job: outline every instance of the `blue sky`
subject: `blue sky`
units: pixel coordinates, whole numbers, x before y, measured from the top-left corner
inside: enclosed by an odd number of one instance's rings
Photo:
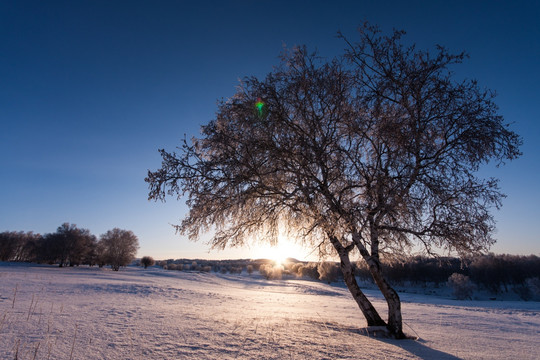
[[[65,221],[88,229],[98,236],[115,227],[132,230],[140,239],[140,255],[150,255],[156,258],[230,258],[263,256],[269,249],[236,249],[209,253],[204,240],[194,243],[176,234],[170,224],[179,222],[187,210],[183,202],[171,198],[165,203],[148,202],[145,178],[148,169],[155,170],[161,163],[157,148],[173,150],[183,137],[197,135],[200,126],[213,118],[217,99],[233,96],[239,78],[250,75],[263,76],[270,71],[283,47],[304,44],[328,57],[340,54],[345,46],[335,35],[339,29],[353,41],[357,26],[365,20],[381,26],[385,32],[395,28],[407,30],[407,39],[421,48],[442,44],[454,51],[466,50],[471,58],[455,70],[457,78],[476,78],[481,86],[497,90],[500,113],[524,139],[523,156],[501,168],[485,167],[483,174],[500,178],[502,189],[508,196],[495,216],[498,222],[497,243],[492,249],[495,253],[540,254],[540,238],[535,224],[539,221],[540,131],[540,65],[540,3],[536,1],[158,1],[21,1],[0,2],[0,230],[52,232]],[[305,249],[292,255],[304,257],[312,249]]]

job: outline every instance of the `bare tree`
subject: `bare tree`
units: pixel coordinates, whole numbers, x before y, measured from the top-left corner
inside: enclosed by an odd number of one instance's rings
[[[58,227],[56,232],[44,236],[40,251],[42,260],[52,263],[58,263],[60,267],[69,265],[72,266],[82,264],[96,245],[96,237],[92,235],[88,229],[78,228],[76,224],[65,223]]]
[[[99,246],[101,250],[102,262],[111,265],[111,267],[114,271],[118,271],[120,267],[129,265],[134,259],[139,248],[138,239],[132,231],[119,229],[120,228],[115,228],[108,231],[100,237]]]
[[[37,244],[42,240],[42,236],[39,234],[35,234],[32,232],[26,232],[21,231],[17,232],[9,232],[8,231],[0,233],[0,261],[35,261]]]
[[[202,136],[183,143],[179,153],[160,150],[163,160],[161,169],[148,173],[149,199],[162,200],[168,195],[187,198],[189,213],[178,227],[179,231],[196,240],[202,232],[213,230],[213,247],[239,246],[256,238],[275,243],[281,227],[290,230],[304,241],[318,246],[321,251],[332,249],[339,257],[346,284],[370,326],[386,326],[392,337],[403,338],[400,298],[382,274],[381,257],[406,251],[419,242],[430,255],[438,249],[465,254],[482,252],[492,244],[494,224],[490,209],[499,207],[502,196],[495,179],[481,179],[475,174],[481,165],[492,160],[498,163],[519,156],[520,138],[503,123],[490,91],[481,91],[475,81],[455,82],[448,68],[463,61],[465,54],[454,55],[437,46],[434,56],[401,44],[402,32],[396,31],[390,36],[383,36],[377,28],[366,25],[360,30],[359,43],[346,42],[349,46],[344,56],[326,62],[301,47],[283,54],[281,65],[263,80],[252,77],[244,80],[233,97],[220,103],[216,119],[202,127]],[[350,257],[356,248],[388,303],[388,320],[383,320],[356,282]]]

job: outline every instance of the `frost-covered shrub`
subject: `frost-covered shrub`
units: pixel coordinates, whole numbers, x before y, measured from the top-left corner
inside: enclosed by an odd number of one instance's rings
[[[457,273],[453,273],[448,279],[447,285],[453,290],[453,294],[458,300],[471,299],[473,292],[475,289],[475,285],[470,281],[469,277],[462,274]]]
[[[295,264],[291,264],[289,268],[290,273],[298,277],[300,277],[299,270],[303,265],[302,263],[293,263]]]
[[[264,277],[267,279],[269,279],[271,278],[272,270],[272,266],[267,264],[261,264],[259,268],[259,273]]]
[[[249,264],[251,265],[247,265],[246,269],[247,273],[251,275],[253,272],[253,265]]]
[[[211,266],[203,266],[201,270],[204,272],[211,272],[212,268]]]
[[[155,260],[150,256],[145,256],[141,258],[140,263],[145,269],[149,266],[153,266],[155,264]]]
[[[317,268],[318,267],[316,263],[311,263],[300,266],[299,269],[298,267],[297,273],[299,277],[308,277],[312,279],[317,280],[319,279],[319,274]]]
[[[272,271],[272,279],[273,279],[277,280],[282,279],[283,269],[283,268],[284,267],[280,266],[275,265],[277,266],[273,266]]]
[[[282,278],[283,267],[279,266],[274,266],[270,264],[262,264],[259,268],[259,270],[260,274],[268,280],[278,280]]]
[[[230,273],[233,274],[241,274],[243,270],[244,269],[240,266],[236,266],[238,267],[231,267],[230,269]]]
[[[334,282],[338,280],[341,274],[341,271],[339,267],[336,263],[332,262],[322,262],[318,264],[317,270],[319,274],[319,279],[328,283]]]

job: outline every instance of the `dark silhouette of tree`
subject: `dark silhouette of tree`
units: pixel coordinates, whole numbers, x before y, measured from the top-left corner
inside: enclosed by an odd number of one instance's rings
[[[36,234],[32,232],[26,232],[24,235],[23,241],[20,243],[16,250],[14,261],[27,262],[36,262],[39,256],[39,251],[38,253],[40,243],[44,240],[41,234]]]
[[[95,247],[97,241],[95,236],[91,234],[88,229],[79,228],[74,224],[65,223],[58,227],[56,233],[46,234],[40,247],[40,255],[41,261],[51,263],[58,263],[60,267],[67,266],[73,266],[83,264]]]
[[[153,266],[155,264],[155,260],[150,256],[145,256],[141,258],[141,265],[143,265],[145,269],[149,266]]]
[[[6,232],[8,231],[0,233],[0,261],[7,261],[11,260],[14,256],[16,247],[19,240],[16,232]]]
[[[102,262],[111,265],[111,267],[114,271],[118,271],[120,267],[129,265],[135,258],[139,246],[138,239],[132,231],[119,229],[120,228],[115,228],[108,231],[100,237],[99,246],[101,249]]]
[[[23,232],[8,231],[0,233],[0,261],[17,261],[22,262],[31,261],[35,261],[37,244],[41,239],[41,235],[30,232]]]
[[[480,90],[475,81],[454,82],[449,67],[462,62],[464,54],[451,54],[442,47],[437,47],[434,54],[401,45],[402,31],[384,37],[376,27],[364,25],[357,43],[346,42],[349,47],[344,56],[327,62],[299,47],[283,54],[281,64],[263,80],[252,77],[244,80],[233,97],[220,103],[215,120],[202,127],[202,136],[183,143],[179,153],[160,150],[163,160],[161,169],[148,173],[149,199],[164,200],[167,195],[188,197],[189,213],[178,227],[179,231],[196,240],[203,231],[214,230],[213,247],[240,246],[258,237],[275,244],[281,227],[322,250],[330,249],[339,256],[345,282],[370,326],[385,326],[394,337],[403,338],[400,298],[383,275],[381,259],[390,254],[405,253],[415,244],[421,244],[429,255],[440,249],[462,255],[484,251],[493,243],[494,222],[489,210],[500,205],[502,196],[495,179],[481,179],[475,174],[481,165],[493,160],[499,164],[519,156],[520,138],[505,125],[494,104],[492,92]],[[356,283],[351,256],[356,248],[388,304],[388,321],[384,321]]]

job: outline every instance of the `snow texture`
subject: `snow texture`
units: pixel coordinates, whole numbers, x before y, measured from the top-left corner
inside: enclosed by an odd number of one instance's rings
[[[366,323],[347,289],[342,286],[307,280],[266,280],[257,274],[226,275],[211,273],[168,271],[155,267],[146,269],[129,267],[118,272],[96,268],[61,268],[46,266],[0,263],[0,359],[443,359],[540,359],[540,302],[460,301],[428,295],[401,294],[406,334],[418,336],[418,340],[393,340],[374,337],[365,330]],[[367,294],[384,315],[385,304],[375,290],[366,290]]]

